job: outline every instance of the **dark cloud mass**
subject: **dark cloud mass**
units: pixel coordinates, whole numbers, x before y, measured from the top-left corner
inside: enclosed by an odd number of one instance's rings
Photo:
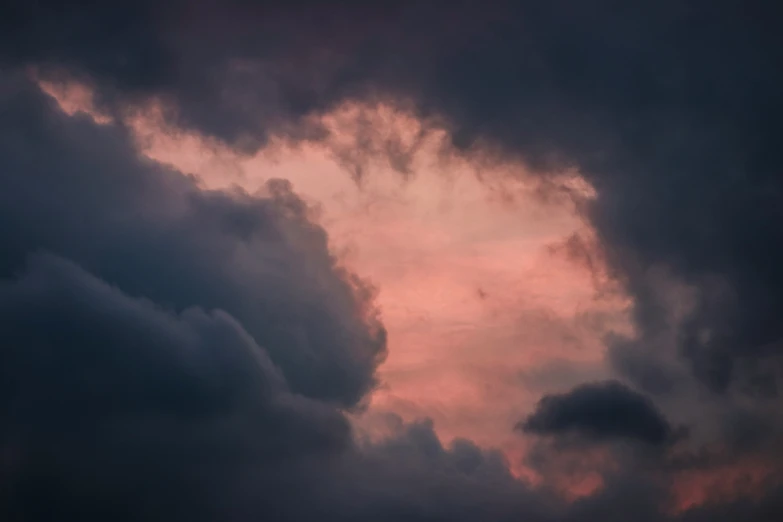
[[[616,381],[582,384],[565,394],[547,395],[540,400],[534,412],[517,425],[517,429],[531,433],[545,435],[555,435],[576,432],[595,439],[631,439],[654,445],[664,444],[672,436],[672,429],[661,413],[649,399]]]
[[[782,520],[780,387],[783,379],[783,184],[779,164],[783,49],[780,8],[775,2],[731,0],[422,2],[364,3],[180,0],[170,2],[8,1],[0,3],[0,510],[6,520],[481,520],[577,521],[588,520]],[[446,129],[458,153],[524,162],[541,176],[575,165],[598,191],[584,211],[596,231],[601,255],[634,300],[635,338],[609,340],[608,360],[624,383],[587,384],[543,399],[520,430],[553,437],[566,433],[599,440],[633,439],[663,448],[655,457],[626,457],[598,493],[571,503],[513,478],[503,457],[464,441],[444,449],[427,423],[412,425],[383,443],[359,444],[342,410],[357,408],[376,383],[375,371],[386,353],[385,333],[367,283],[340,267],[329,251],[328,237],[287,183],[272,180],[261,194],[204,190],[191,178],[138,155],[122,117],[150,100],[159,101],[170,124],[217,139],[241,151],[255,151],[275,136],[296,141],[329,139],[316,117],[347,101],[391,102],[413,113],[428,126]],[[673,468],[706,471],[753,457],[773,470],[747,499],[720,498],[681,513],[670,511],[659,485],[674,482]],[[118,116],[113,124],[98,125],[84,115],[67,116],[28,79],[31,73],[53,81],[77,79],[94,89],[100,108]],[[384,154],[403,172],[408,153],[391,142],[341,155]],[[664,445],[681,421],[695,426],[689,444],[710,443],[710,449]]]
[[[6,173],[0,181],[0,220],[15,225],[3,228],[0,238],[4,248],[0,257],[0,273],[7,276],[17,273],[30,250],[51,250],[72,260],[133,296],[146,298],[177,310],[192,306],[222,309],[236,317],[282,369],[295,391],[353,406],[373,384],[374,370],[385,354],[385,332],[376,319],[368,288],[356,277],[339,269],[328,251],[326,233],[308,220],[306,207],[284,182],[269,182],[269,197],[254,197],[247,194],[201,191],[193,180],[140,158],[126,143],[121,129],[96,127],[84,117],[71,120],[53,109],[53,100],[44,100],[40,93],[18,92],[19,84],[4,83],[1,133],[9,138],[0,143]]]
[[[175,315],[146,300],[131,298],[67,261],[50,254],[32,255],[27,268],[16,281],[5,281],[0,288],[0,308],[5,319],[0,329],[3,393],[0,409],[3,425],[3,442],[10,461],[3,474],[8,496],[4,519],[17,520],[96,516],[136,520],[166,512],[171,516],[196,515],[199,509],[213,510],[232,492],[217,490],[218,482],[209,475],[231,479],[248,465],[247,458],[271,467],[294,452],[301,456],[337,451],[347,446],[349,430],[345,419],[327,407],[289,393],[285,381],[264,352],[233,318],[223,312],[207,312],[194,308]]]

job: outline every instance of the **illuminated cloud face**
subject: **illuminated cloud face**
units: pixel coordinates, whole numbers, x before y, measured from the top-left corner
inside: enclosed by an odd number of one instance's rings
[[[644,2],[630,6],[565,1],[355,6],[308,3],[295,10],[273,2],[174,1],[163,6],[141,1],[113,5],[10,2],[0,24],[0,219],[0,380],[0,517],[11,520],[303,520],[762,521],[783,519],[781,432],[782,190],[776,162],[780,41],[767,8],[722,2]]]

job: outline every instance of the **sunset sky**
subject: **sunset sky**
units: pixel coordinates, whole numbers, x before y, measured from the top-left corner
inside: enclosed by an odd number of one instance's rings
[[[11,3],[2,8],[0,46],[0,304],[0,515],[9,520],[273,520],[506,521],[770,521],[783,519],[783,404],[778,396],[783,382],[783,186],[774,157],[782,45],[761,6],[728,2],[643,2],[618,8],[609,2],[396,3],[395,7],[322,3],[176,1],[163,7],[139,0],[114,4]]]

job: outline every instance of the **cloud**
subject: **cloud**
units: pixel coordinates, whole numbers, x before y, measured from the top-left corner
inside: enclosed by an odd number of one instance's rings
[[[130,147],[124,130],[111,126],[97,126],[82,116],[71,119],[55,108],[55,103],[20,80],[3,80],[3,117],[0,150],[5,166],[0,182],[0,218],[15,225],[0,232],[0,274],[7,277],[17,273],[29,252],[44,249],[68,258],[132,296],[146,298],[178,311],[189,307],[218,308],[232,314],[269,353],[296,392],[352,406],[374,385],[374,371],[385,355],[385,332],[373,303],[371,287],[339,266],[329,251],[327,234],[309,219],[308,207],[281,181],[270,181],[265,196],[252,196],[237,189],[232,192],[199,190],[195,180],[142,158]]]
[[[541,399],[533,412],[523,421],[517,424],[516,429],[528,433],[543,435],[564,435],[570,433],[576,433],[592,439],[600,440],[627,439],[653,445],[663,445],[672,437],[672,427],[649,399],[615,380],[581,385],[566,393],[547,395]]]
[[[147,300],[131,298],[68,261],[50,254],[31,255],[27,268],[17,279],[0,284],[0,311],[4,318],[0,333],[3,391],[0,397],[4,446],[14,454],[14,462],[2,473],[11,498],[5,506],[12,519],[35,520],[54,515],[85,517],[116,516],[120,519],[140,519],[167,514],[176,518],[216,508],[232,496],[233,481],[256,466],[276,467],[290,458],[340,453],[351,445],[349,423],[332,408],[291,393],[282,375],[252,338],[228,313],[191,308],[176,314]]]

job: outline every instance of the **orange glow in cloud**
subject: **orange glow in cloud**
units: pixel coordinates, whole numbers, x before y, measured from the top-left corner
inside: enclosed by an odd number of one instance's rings
[[[164,127],[154,105],[130,118],[142,151],[150,157],[198,176],[205,187],[241,186],[252,194],[271,178],[289,179],[297,192],[314,206],[342,263],[378,286],[378,301],[389,336],[389,357],[379,371],[381,385],[369,399],[368,412],[356,422],[371,431],[373,420],[391,412],[407,420],[430,416],[439,436],[446,443],[458,436],[505,450],[518,475],[532,477],[522,463],[526,441],[511,429],[530,409],[541,394],[606,376],[602,338],[610,330],[628,331],[627,301],[616,296],[596,297],[594,273],[551,249],[576,233],[590,233],[568,197],[540,199],[541,187],[517,165],[493,166],[498,172],[477,172],[477,167],[453,154],[444,162],[444,134],[423,130],[417,121],[386,107],[344,107],[323,119],[335,136],[328,144],[289,145],[277,142],[252,157],[241,156],[220,145],[191,134]],[[393,169],[388,161],[377,160],[373,147],[365,158],[350,154],[357,115],[394,132],[393,136],[380,133],[373,138],[412,152],[409,163]],[[67,88],[46,86],[68,111],[90,109],[89,91],[73,85]],[[560,181],[589,197],[589,188],[574,173],[564,173]],[[592,475],[570,486],[576,492],[599,487]],[[362,164],[360,184],[345,172],[346,162]]]
[[[766,480],[774,474],[776,469],[774,464],[760,457],[750,457],[707,470],[698,470],[679,472],[671,489],[672,495],[673,512],[684,511],[690,508],[710,502],[728,503],[740,498],[754,499],[759,492],[764,490],[762,486]]]

